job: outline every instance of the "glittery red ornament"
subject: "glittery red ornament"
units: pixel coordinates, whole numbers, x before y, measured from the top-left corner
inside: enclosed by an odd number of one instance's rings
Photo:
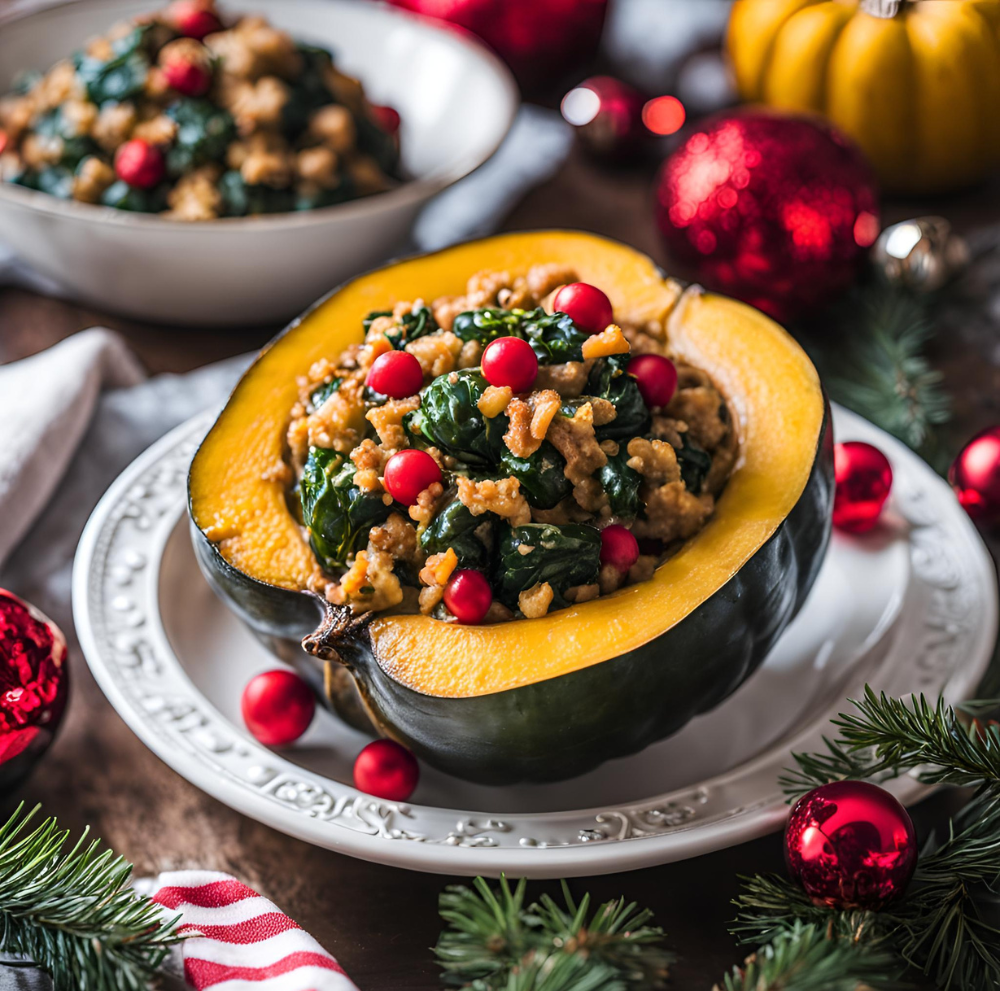
[[[8,591],[0,589],[0,787],[5,792],[25,776],[52,741],[63,715],[68,693],[67,649],[64,636],[57,626],[39,611]]]
[[[596,76],[585,80],[567,93],[561,102],[561,114],[576,130],[577,137],[588,151],[599,157],[614,160],[625,160],[635,157],[651,134],[643,121],[644,95],[630,85],[611,76]]]
[[[312,691],[300,676],[287,669],[276,669],[256,675],[245,687],[241,700],[241,712],[246,726],[257,740],[267,746],[277,747],[289,745],[303,735],[312,721],[315,710],[315,700]]]
[[[365,746],[356,759],[353,770],[354,783],[359,790],[373,796],[391,801],[407,801],[415,790],[419,777],[419,766],[417,760],[407,748],[392,740],[380,739]]]
[[[689,265],[706,285],[746,301],[782,321],[825,303],[853,282],[865,252],[879,234],[878,204],[874,175],[859,151],[831,126],[817,119],[787,116],[767,111],[749,110],[711,118],[665,161],[657,183],[657,220],[664,239],[675,258]]]
[[[841,529],[855,533],[868,532],[876,525],[891,489],[892,481],[892,470],[888,459],[878,448],[864,442],[851,441],[835,444],[834,453],[836,486],[833,513],[833,524]]]
[[[993,426],[977,434],[962,450],[950,468],[948,477],[961,504],[973,519],[987,525],[1000,524],[1000,426]]]
[[[533,89],[554,83],[566,74],[582,65],[595,55],[605,20],[607,0],[390,0],[397,6],[465,28],[492,47],[508,65],[524,88]]]
[[[915,869],[917,858],[916,835],[909,815],[894,797],[874,784],[860,781],[840,781],[821,786],[803,796],[792,809],[785,833],[785,853],[789,871],[815,904],[838,909],[877,909],[903,893]]]

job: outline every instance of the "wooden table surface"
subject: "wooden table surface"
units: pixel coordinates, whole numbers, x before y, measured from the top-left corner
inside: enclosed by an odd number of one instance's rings
[[[331,950],[363,991],[428,991],[439,986],[430,950],[441,927],[435,909],[440,888],[453,879],[367,864],[293,840],[233,811],[192,786],[155,758],[126,727],[98,690],[81,657],[75,657],[74,697],[62,735],[21,796],[75,827],[88,823],[143,875],[185,866],[230,871],[276,902]],[[681,957],[673,975],[678,989],[707,989],[745,954],[725,931],[739,874],[782,869],[780,836],[770,837],[690,861],[630,873],[574,881],[571,886],[578,895],[589,889],[598,900],[620,895],[652,908]],[[151,327],[14,289],[0,290],[0,362],[12,361],[43,349],[78,330],[99,322],[122,332],[151,372],[181,371],[262,345],[277,328],[220,331]],[[553,226],[583,228],[625,240],[668,264],[657,238],[651,207],[651,164],[617,172],[602,171],[575,152],[555,179],[530,193],[505,222],[505,230]],[[934,357],[958,396],[953,438],[961,438],[1000,419],[1000,357],[995,338],[942,341]],[[932,203],[886,205],[889,220],[940,211],[962,228],[1000,218],[1000,191],[995,187]],[[917,808],[918,827],[926,828],[944,816],[948,799],[938,795]]]

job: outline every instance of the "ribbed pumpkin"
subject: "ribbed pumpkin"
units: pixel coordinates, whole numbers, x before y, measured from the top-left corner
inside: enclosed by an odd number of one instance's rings
[[[1000,0],[750,0],[735,0],[728,26],[728,50],[742,98],[789,110],[821,112],[862,147],[887,191],[918,193],[937,192],[964,186],[982,178],[1000,163]]]

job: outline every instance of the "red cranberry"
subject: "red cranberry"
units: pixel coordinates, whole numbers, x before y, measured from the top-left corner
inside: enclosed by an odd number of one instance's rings
[[[530,344],[524,339],[513,337],[502,337],[491,342],[484,351],[481,363],[483,375],[491,385],[499,387],[508,386],[515,392],[527,392],[533,387],[538,371],[538,360]]]
[[[671,359],[655,354],[641,354],[631,358],[626,370],[636,378],[638,387],[644,401],[648,407],[662,407],[668,405],[675,393],[677,384],[677,370]]]
[[[416,759],[409,750],[397,742],[386,739],[379,739],[365,746],[356,759],[353,770],[354,783],[359,790],[372,796],[390,801],[405,802],[413,793],[419,780],[419,766]]]
[[[553,300],[553,309],[568,315],[579,329],[589,334],[601,333],[614,319],[612,304],[606,294],[594,286],[584,283],[574,283],[560,287]]]
[[[115,155],[115,169],[117,176],[131,186],[139,188],[150,188],[156,185],[163,179],[165,172],[164,158],[159,149],[140,139],[131,139],[120,146]]]
[[[627,572],[637,562],[640,552],[638,541],[629,529],[622,525],[614,524],[604,528],[601,532],[601,543],[600,560],[602,565],[610,565],[623,574]]]
[[[175,58],[166,62],[162,67],[165,78],[169,86],[183,95],[193,97],[202,96],[210,89],[212,78],[210,70],[204,66],[187,59]]]
[[[492,603],[492,591],[486,578],[481,572],[471,569],[462,569],[454,572],[446,585],[443,596],[444,604],[460,623],[471,625],[480,624],[485,617]]]
[[[391,106],[371,104],[369,106],[371,116],[380,129],[391,135],[395,136],[399,131],[401,123],[400,114]]]
[[[892,470],[888,459],[878,448],[864,442],[845,442],[834,445],[835,489],[833,521],[838,528],[858,534],[873,529],[877,523],[890,492],[892,483]]]
[[[423,385],[423,372],[420,364],[416,357],[408,352],[392,350],[379,355],[372,364],[367,377],[367,385],[373,390],[394,399],[401,399],[418,393]]]
[[[293,672],[285,669],[276,669],[259,674],[250,681],[244,690],[241,701],[242,716],[247,727],[256,739],[267,746],[285,746],[297,740],[309,726],[315,713],[315,700],[312,691],[303,679]]]
[[[201,41],[207,35],[221,30],[223,26],[217,15],[203,3],[198,0],[176,0],[167,7],[166,20],[176,29],[179,34]]]
[[[393,499],[407,506],[414,505],[419,494],[435,482],[440,482],[442,477],[438,464],[428,453],[415,449],[407,449],[398,452],[390,457],[386,463],[384,473],[384,486]]]

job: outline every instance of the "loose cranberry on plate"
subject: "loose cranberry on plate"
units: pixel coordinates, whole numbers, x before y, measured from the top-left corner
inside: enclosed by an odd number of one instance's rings
[[[436,461],[426,452],[415,449],[406,449],[393,454],[386,463],[384,473],[384,486],[393,499],[407,506],[414,505],[420,493],[434,483],[442,481],[441,471]]]
[[[241,710],[246,726],[258,741],[267,746],[285,746],[295,741],[308,729],[315,713],[315,699],[312,691],[300,676],[286,669],[276,669],[256,675],[245,687],[241,701]]]
[[[371,389],[392,399],[401,399],[418,393],[423,384],[423,372],[420,364],[416,357],[408,352],[393,350],[382,354],[377,357],[370,368],[366,382]]]
[[[446,585],[443,596],[444,604],[460,623],[474,625],[481,623],[485,617],[492,603],[492,591],[488,581],[482,573],[473,569],[461,569],[454,572]]]
[[[219,31],[223,26],[217,15],[207,4],[198,0],[176,0],[167,7],[165,18],[181,35],[201,40],[209,34]]]
[[[646,405],[650,407],[662,407],[668,405],[675,393],[678,379],[676,367],[672,361],[664,356],[653,354],[641,354],[631,358],[626,370],[636,378],[639,390]]]
[[[528,392],[532,387],[538,374],[538,360],[531,346],[526,340],[515,337],[501,337],[488,344],[483,354],[481,364],[483,374],[489,384],[498,387],[508,386],[515,392]]]
[[[355,761],[353,772],[355,786],[362,792],[384,800],[402,802],[407,801],[415,790],[419,777],[419,766],[417,760],[407,748],[392,740],[380,739],[370,743],[362,749]]]
[[[132,139],[120,145],[115,156],[115,171],[118,177],[131,186],[144,189],[150,188],[158,184],[165,176],[165,163],[163,155],[158,148],[140,139]]]
[[[638,559],[640,552],[638,541],[629,529],[622,525],[614,524],[604,528],[601,532],[601,542],[600,561],[602,565],[610,565],[623,574],[628,572]]]
[[[553,299],[553,310],[567,314],[579,329],[589,334],[601,333],[614,319],[612,304],[606,294],[596,287],[585,283],[571,283],[560,288]]]

